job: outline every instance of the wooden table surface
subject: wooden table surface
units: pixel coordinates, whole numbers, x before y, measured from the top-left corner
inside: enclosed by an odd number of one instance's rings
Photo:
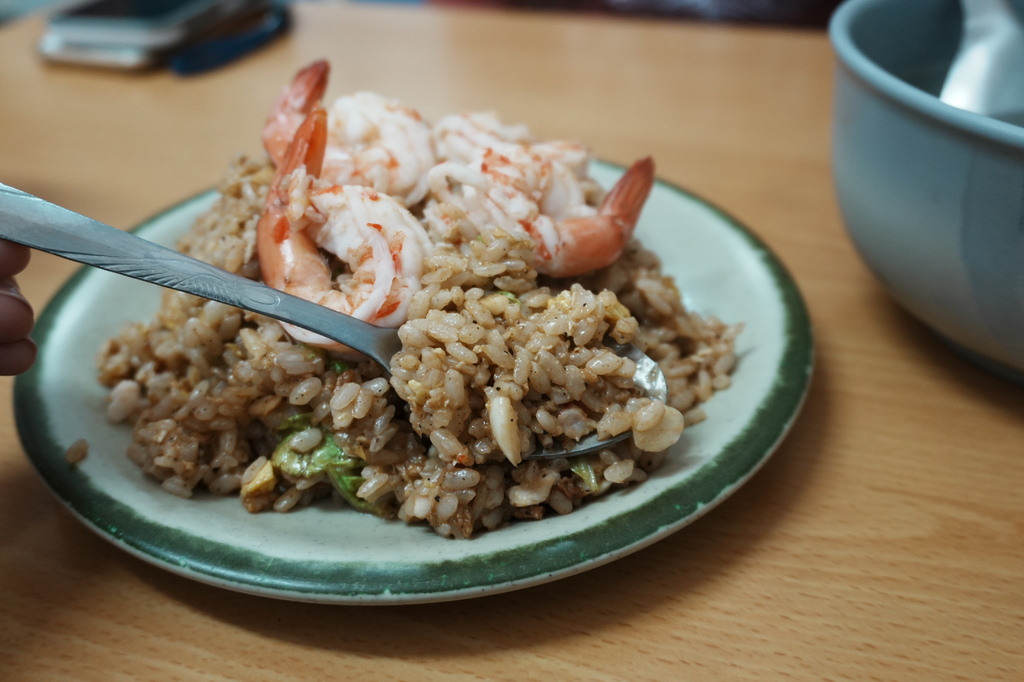
[[[816,333],[817,367],[805,410],[776,454],[754,478],[711,514],[650,548],[576,577],[517,592],[445,604],[377,607],[314,606],[237,594],[172,575],[115,549],[76,521],[49,492],[25,459],[12,418],[11,378],[0,378],[0,680],[134,679],[566,679],[1023,679],[1024,659],[1024,390],[968,365],[893,303],[860,262],[841,228],[828,165],[833,57],[825,33],[605,17],[427,9],[418,6],[299,5],[291,36],[228,68],[194,78],[47,67],[33,53],[43,23],[37,17],[0,28],[0,180],[122,228],[216,182],[234,153],[259,151],[259,132],[268,104],[297,68],[321,56],[333,62],[332,95],[367,88],[405,99],[430,118],[456,110],[497,109],[506,120],[528,122],[539,136],[583,138],[604,158],[622,163],[652,152],[661,176],[719,204],[762,236],[792,271],[808,303]],[[76,266],[38,253],[19,281],[40,310]]]

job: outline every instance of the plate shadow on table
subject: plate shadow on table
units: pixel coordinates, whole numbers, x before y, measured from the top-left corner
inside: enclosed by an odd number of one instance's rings
[[[38,670],[38,650],[54,644],[50,634],[64,632],[69,614],[102,611],[108,607],[100,602],[97,609],[96,597],[128,572],[125,567],[138,560],[112,547],[80,522],[60,503],[26,462],[16,461],[13,449],[2,457],[5,466],[0,469],[0,527],[5,549],[0,561],[0,578],[7,596],[0,620],[0,633],[7,647],[6,654],[0,658],[0,679],[22,679],[26,670]]]
[[[817,459],[827,454],[822,446],[829,423],[829,366],[820,360],[803,410],[778,450],[746,484],[701,519],[649,547],[595,569],[551,583],[485,597],[442,603],[381,606],[355,606],[312,604],[284,601],[230,591],[184,579],[127,556],[122,558],[139,579],[174,600],[236,628],[248,630],[263,636],[328,650],[380,657],[434,659],[443,650],[446,657],[548,646],[553,641],[598,636],[643,614],[666,607],[684,608],[689,599],[701,599],[709,583],[727,577],[733,568],[755,559],[759,547],[799,501],[802,491],[812,485]],[[600,597],[611,586],[622,594],[611,601]],[[417,632],[417,636],[396,642],[395,633]],[[459,624],[451,629],[436,627],[440,621]]]

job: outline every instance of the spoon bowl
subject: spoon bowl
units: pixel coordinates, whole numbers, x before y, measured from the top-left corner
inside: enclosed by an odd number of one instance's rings
[[[403,348],[396,328],[379,327],[243,277],[81,215],[24,192],[0,183],[0,237],[74,261],[261,314],[312,331],[364,354],[390,373],[390,359]],[[634,346],[606,342],[606,346],[618,354],[633,360],[637,368],[633,383],[647,396],[659,400],[667,399],[667,383],[657,363]],[[601,441],[594,433],[579,440],[571,448],[534,451],[523,459],[572,457],[607,447],[628,437],[631,433],[627,432]]]
[[[949,70],[940,95],[942,101],[958,108],[1024,125],[1024,24],[1012,0],[961,0],[963,27],[958,50]]]

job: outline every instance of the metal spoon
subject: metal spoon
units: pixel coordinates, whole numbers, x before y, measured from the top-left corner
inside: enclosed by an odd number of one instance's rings
[[[74,261],[248,310],[313,331],[361,352],[390,372],[390,359],[403,348],[396,329],[379,327],[245,278],[94,220],[0,183],[0,237]],[[608,348],[636,362],[635,385],[651,398],[665,400],[667,396],[666,380],[657,363],[634,346],[605,343]],[[630,436],[626,433],[601,441],[595,433],[583,438],[566,450],[544,450],[535,452],[524,459],[570,457],[607,447]]]
[[[962,0],[963,26],[961,41],[940,95],[942,101],[956,107],[995,118],[1005,118],[1013,115],[1024,116],[1024,23],[1012,0]]]

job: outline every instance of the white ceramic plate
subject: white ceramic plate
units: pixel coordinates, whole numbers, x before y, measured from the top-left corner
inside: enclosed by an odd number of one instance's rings
[[[661,469],[643,484],[599,498],[571,514],[515,524],[465,541],[443,539],[430,530],[327,505],[287,514],[247,514],[236,497],[183,500],[166,493],[128,460],[129,428],[110,426],[105,419],[105,392],[96,381],[93,358],[101,343],[127,321],[150,319],[159,303],[160,288],[87,267],[69,281],[40,316],[35,337],[41,349],[36,367],[15,382],[16,418],[25,451],[51,489],[86,525],[121,548],[160,567],[194,579],[232,589],[286,599],[336,603],[407,603],[451,600],[526,587],[578,573],[643,548],[696,520],[747,481],[771,454],[799,412],[811,376],[813,345],[807,313],[795,284],[782,265],[754,235],[719,210],[677,188],[659,182],[654,189],[637,232],[660,256],[694,310],[747,325],[738,342],[739,363],[731,389],[720,393],[707,405],[708,420],[687,430]],[[138,234],[169,246],[215,198],[207,193],[181,203],[139,227]],[[65,463],[66,447],[82,437],[90,442],[89,457],[77,467]],[[608,186],[622,170],[597,163],[594,174]]]

